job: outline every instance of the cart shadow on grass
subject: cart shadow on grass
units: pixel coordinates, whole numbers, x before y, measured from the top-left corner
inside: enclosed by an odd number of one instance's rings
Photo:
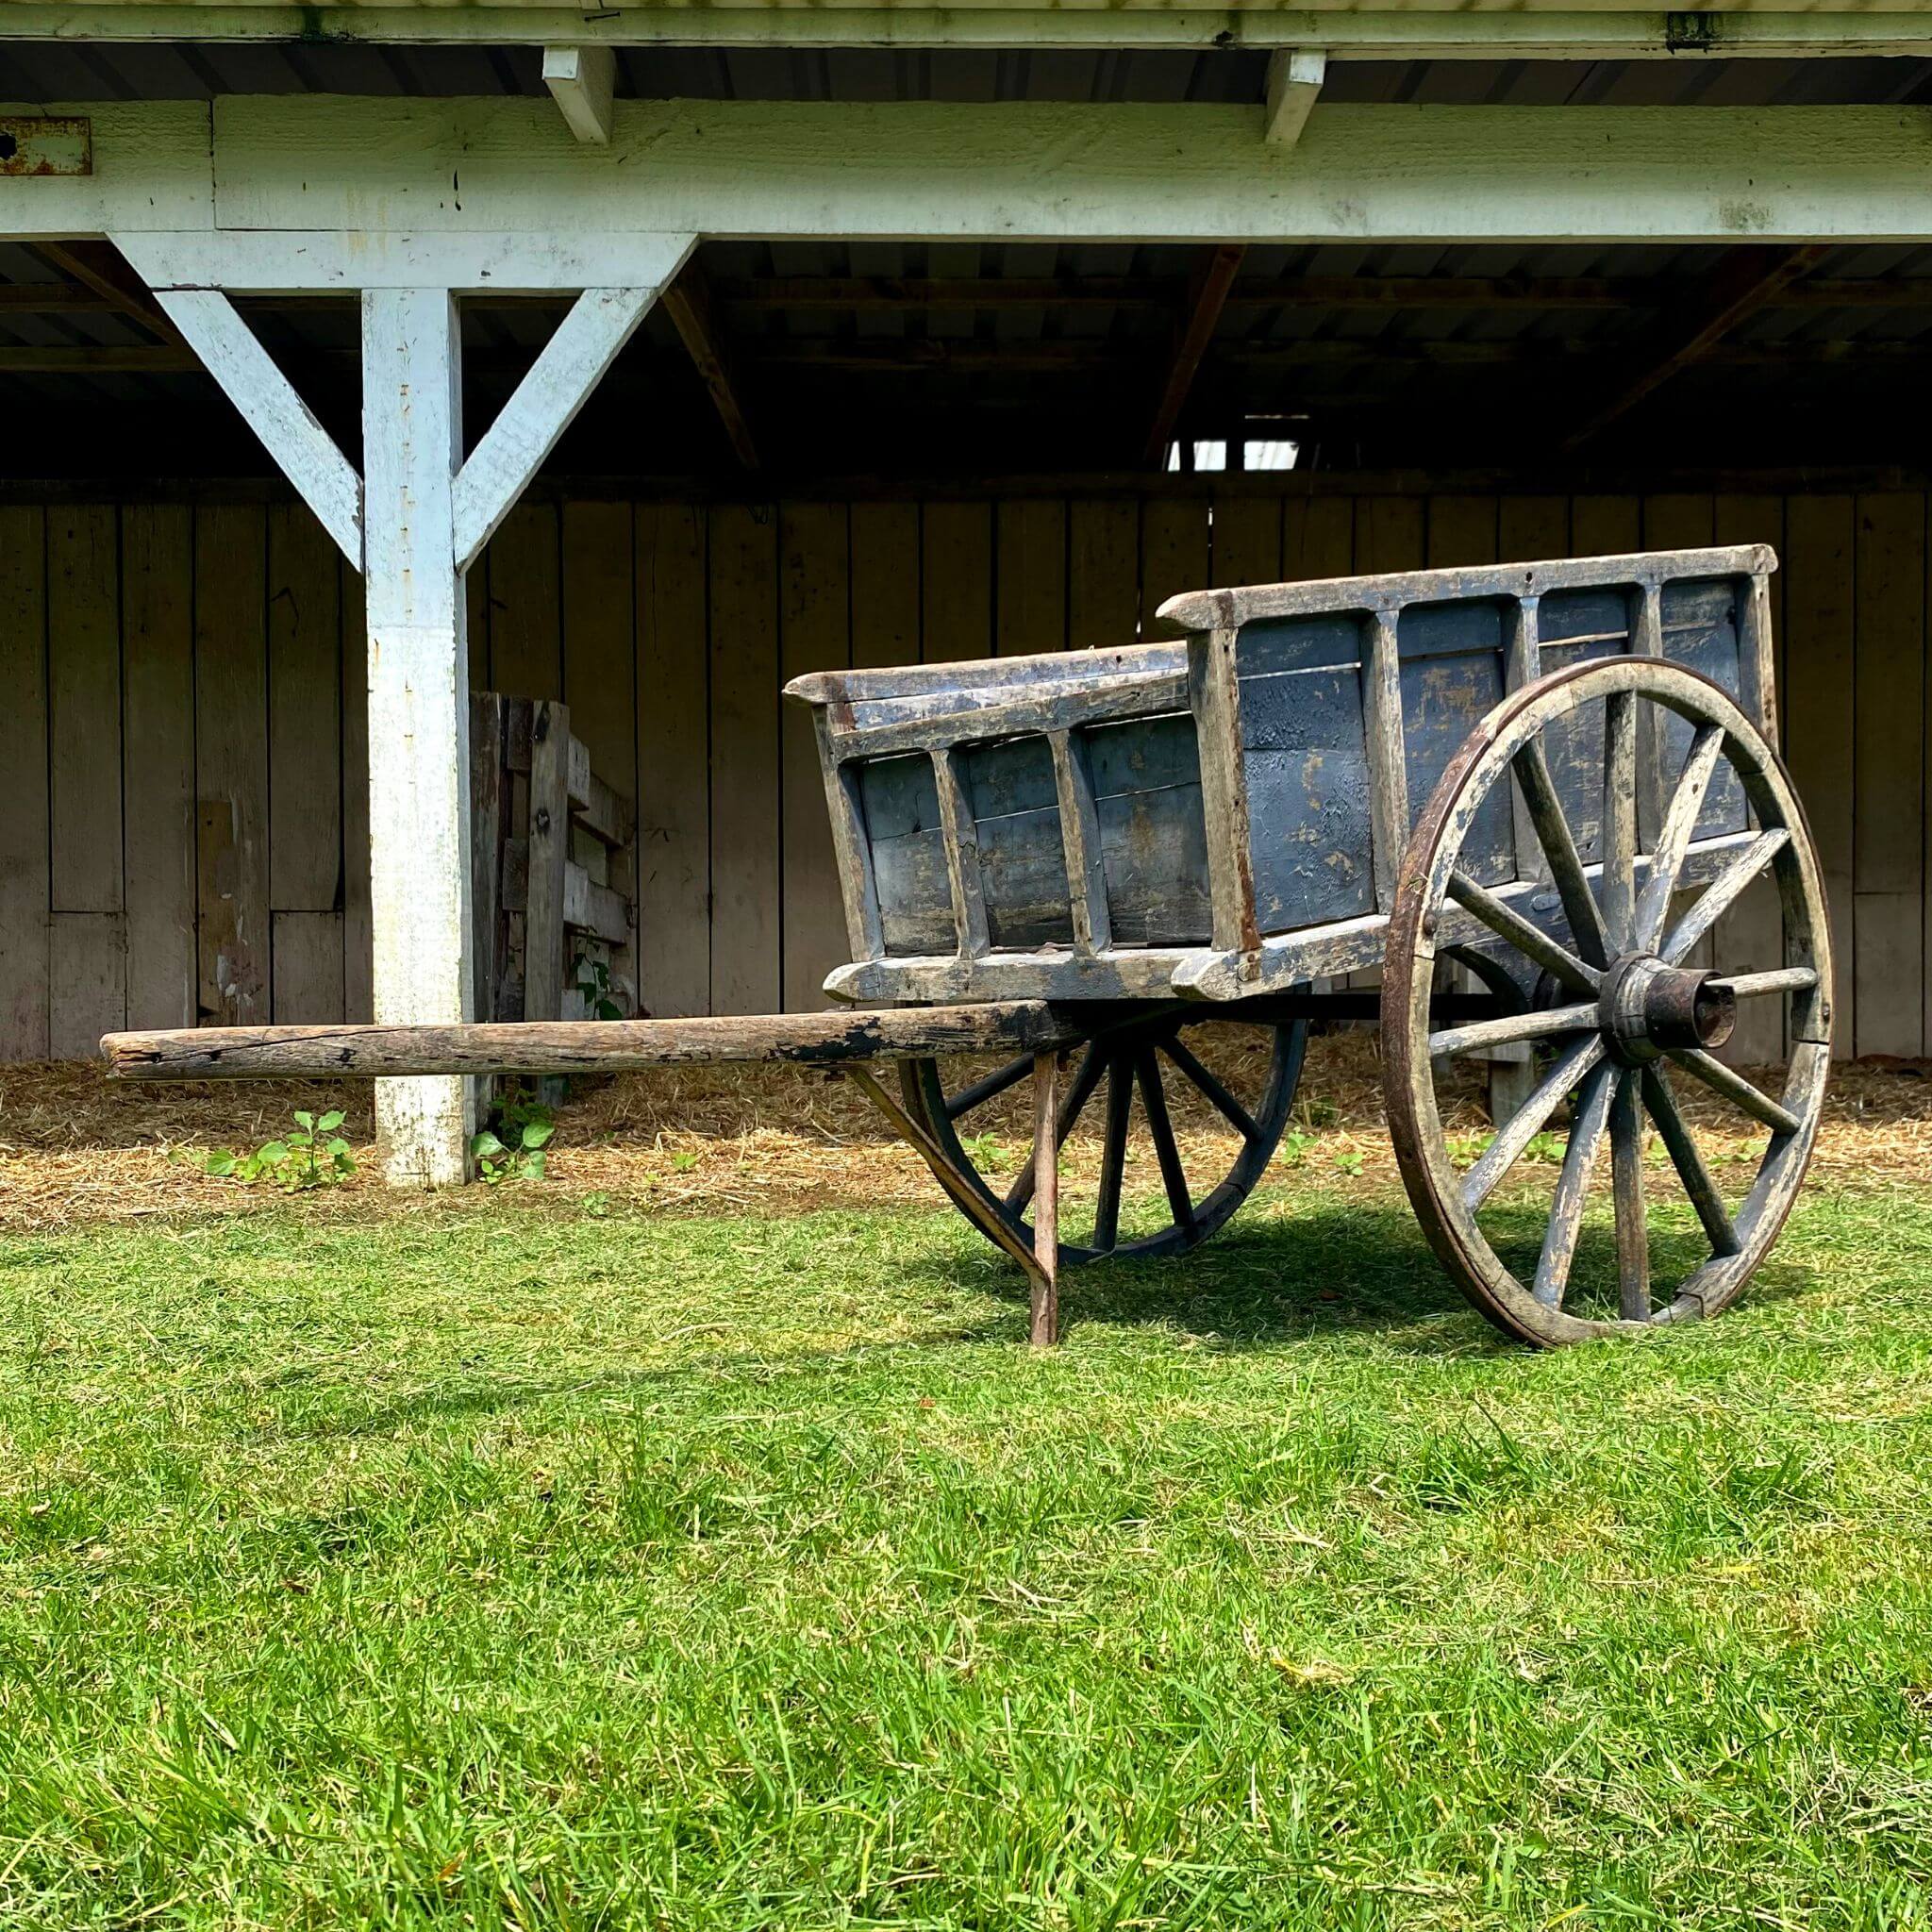
[[[1399,1202],[1340,1203],[1303,1209],[1288,1217],[1237,1221],[1214,1241],[1180,1258],[1098,1260],[1063,1276],[1062,1319],[1070,1337],[1085,1324],[1168,1327],[1216,1349],[1243,1350],[1351,1335],[1374,1337],[1377,1348],[1418,1357],[1523,1356],[1522,1345],[1482,1319],[1441,1269]],[[1798,1263],[1770,1263],[1755,1273],[1748,1294],[1759,1306],[1809,1297],[1820,1289],[1817,1270]],[[1544,1224],[1534,1206],[1499,1215],[1499,1253],[1525,1255],[1532,1269]],[[1021,1307],[1027,1302],[1027,1285],[1019,1274],[1001,1269],[991,1285],[978,1260],[949,1264],[948,1277]],[[1615,1283],[1615,1235],[1605,1225],[1587,1227],[1577,1246],[1576,1273]],[[1687,1233],[1679,1244],[1694,1266],[1695,1243]],[[1674,1258],[1660,1241],[1658,1260]]]
[[[1415,1234],[1413,1223],[1395,1203],[1326,1205],[1288,1218],[1242,1224],[1185,1258],[1105,1260],[1081,1268],[1069,1280],[1065,1313],[1070,1336],[1084,1327],[1166,1330],[1196,1348],[1229,1354],[1359,1339],[1382,1353],[1423,1358],[1510,1357],[1527,1367],[1521,1346],[1477,1316]],[[700,1377],[711,1382],[734,1361],[762,1376],[782,1366],[803,1374],[833,1375],[856,1359],[903,1358],[913,1367],[945,1348],[1007,1343],[1029,1299],[1025,1277],[964,1248],[923,1261],[913,1277],[1000,1303],[999,1311],[955,1322],[941,1319],[922,1333],[891,1340],[811,1343],[773,1352],[752,1345],[722,1355],[702,1345],[689,1357],[653,1367],[438,1388],[371,1403],[363,1412],[308,1423],[289,1417],[274,1433],[308,1439],[373,1438],[422,1423],[481,1420],[571,1394],[609,1396],[673,1390]],[[1759,1269],[1751,1296],[1759,1305],[1810,1297],[1820,1286],[1814,1268],[1787,1263]],[[1608,1230],[1591,1229],[1579,1249],[1580,1265],[1600,1264],[1614,1275],[1614,1243]],[[1520,1239],[1533,1247],[1541,1223],[1525,1208]]]

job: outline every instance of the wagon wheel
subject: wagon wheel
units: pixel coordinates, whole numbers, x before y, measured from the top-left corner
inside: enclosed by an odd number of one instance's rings
[[[1284,1130],[1299,1079],[1307,1032],[1305,1020],[1258,1024],[1225,1019],[1212,1008],[1172,1008],[1099,1030],[1072,1050],[1058,1115],[1057,1139],[1061,1147],[1089,1109],[1104,1126],[1100,1170],[1088,1188],[1060,1181],[1060,1266],[1076,1265],[1109,1256],[1143,1257],[1187,1253],[1225,1225],[1261,1176]],[[1029,1245],[1034,1167],[1031,1152],[993,1172],[986,1129],[997,1114],[993,1103],[1032,1071],[1032,1058],[1021,1057],[967,1084],[949,1083],[938,1060],[903,1062],[900,1075],[906,1106],[968,1185]],[[1199,1095],[1241,1138],[1240,1151],[1219,1181],[1204,1191],[1187,1170],[1169,1102],[1190,1092]],[[1121,1218],[1130,1132],[1137,1111],[1153,1143],[1166,1206],[1152,1224],[1123,1232]]]
[[[1584,663],[1528,684],[1491,713],[1448,767],[1408,844],[1389,938],[1382,1011],[1391,1136],[1410,1199],[1435,1252],[1477,1307],[1507,1332],[1545,1346],[1716,1312],[1735,1297],[1778,1235],[1809,1161],[1828,1071],[1831,985],[1829,941],[1819,868],[1803,811],[1777,756],[1736,704],[1707,679],[1658,658]],[[1448,1140],[1437,1082],[1460,1056],[1505,1039],[1533,1041],[1541,1076],[1525,1106],[1461,1172]],[[1438,945],[1474,933],[1541,969],[1542,993],[1522,1016],[1431,1031],[1427,1000]],[[1782,969],[1719,976],[1683,963],[1749,885],[1770,874],[1782,900]],[[1788,997],[1788,1053],[1770,1092],[1712,1057],[1731,1033],[1739,1000]],[[1497,788],[1518,828],[1519,876],[1537,874],[1547,891],[1491,890],[1460,868],[1465,840]],[[1741,1134],[1751,1179],[1740,1204],[1728,1205],[1707,1164],[1723,1128]],[[1572,827],[1552,775],[1552,727],[1572,775],[1586,757],[1582,790],[1599,824]],[[1548,1197],[1524,1208],[1531,1148],[1548,1156],[1565,1106],[1569,1133]],[[1612,1234],[1583,1227],[1595,1170],[1608,1141]],[[1751,811],[1744,830],[1699,834],[1699,820],[1715,795]],[[1650,852],[1640,851],[1640,794],[1655,802]],[[1646,1173],[1645,1117],[1660,1141],[1657,1164]],[[1713,1124],[1699,1127],[1680,1101],[1694,1092]]]

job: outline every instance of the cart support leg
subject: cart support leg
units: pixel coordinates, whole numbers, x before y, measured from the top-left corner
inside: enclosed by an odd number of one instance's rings
[[[1034,1268],[1030,1273],[1030,1342],[1037,1346],[1054,1345],[1058,1340],[1058,1123],[1060,1054],[1047,1051],[1034,1057]]]
[[[1043,1271],[1037,1248],[1011,1228],[977,1190],[974,1178],[955,1167],[944,1152],[865,1065],[854,1063],[841,1069],[871,1099],[897,1133],[918,1154],[959,1209],[1019,1264],[1027,1278],[1031,1293],[1031,1339],[1037,1342],[1055,1341],[1058,1329],[1057,1277],[1058,1237],[1043,1246],[1050,1260]],[[1035,1079],[1040,1080],[1040,1060],[1054,1056],[1036,1056]],[[1048,1143],[1053,1141],[1052,1112],[1048,1112]],[[1057,1204],[1057,1163],[1052,1177]]]

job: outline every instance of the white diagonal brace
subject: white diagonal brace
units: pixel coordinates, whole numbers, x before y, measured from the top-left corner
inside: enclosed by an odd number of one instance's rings
[[[542,63],[542,78],[576,140],[589,144],[608,145],[612,135],[615,57],[609,44],[596,43],[545,46]]]
[[[1283,48],[1272,54],[1267,71],[1263,127],[1265,141],[1273,145],[1288,149],[1299,142],[1325,79],[1326,55],[1323,50]]]
[[[459,573],[470,568],[648,309],[658,291],[655,287],[585,290],[461,468],[454,489],[455,563]]]
[[[356,471],[225,294],[213,290],[156,290],[155,298],[353,566],[359,571],[363,563],[362,484]]]

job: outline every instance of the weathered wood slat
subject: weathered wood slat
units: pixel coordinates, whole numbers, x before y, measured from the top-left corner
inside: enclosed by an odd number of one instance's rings
[[[770,507],[721,506],[710,512],[710,767],[711,867],[709,1008],[718,1013],[771,1011],[781,1003],[781,869],[778,685],[779,645],[776,518]]]
[[[996,652],[1005,657],[1057,652],[1067,649],[1067,548],[1068,537],[1066,505],[1057,498],[1003,501],[996,518]]]
[[[344,1022],[344,958],[341,915],[336,911],[276,911],[272,918],[272,1003],[278,1024],[312,1024]]]
[[[789,1010],[812,1010],[824,1005],[822,988],[825,975],[850,957],[841,894],[839,855],[827,814],[814,719],[797,706],[786,706],[780,721],[783,946],[782,1005]],[[850,541],[848,509],[843,504],[792,502],[779,509],[779,675],[789,679],[807,673],[847,668],[850,652]]]
[[[45,511],[37,507],[0,507],[0,674],[8,700],[0,709],[0,764],[10,774],[9,808],[0,816],[0,1058],[33,1061],[48,1058],[50,875]]]
[[[565,975],[564,942],[568,871],[568,815],[566,774],[570,732],[568,708],[560,704],[539,704],[533,710],[524,958],[525,1019],[548,1020],[560,1016]]]
[[[637,789],[636,591],[633,510],[628,504],[620,501],[565,503],[561,525],[565,700],[573,707],[574,739],[570,775],[573,791],[581,776],[584,795],[572,797],[574,827],[586,828],[609,848],[603,878],[628,902],[637,898],[634,802]],[[613,987],[634,1000],[637,984],[637,962],[628,934],[614,944],[609,967]],[[583,747],[583,770],[579,772],[575,746]]]
[[[270,1011],[269,789],[265,584],[266,520],[261,506],[203,506],[196,510],[194,538],[199,1006],[205,1018],[242,1024]]]
[[[51,1005],[49,1052],[54,1058],[68,1059],[85,1057],[101,1029],[125,1025],[125,915],[121,912],[55,912],[49,927],[49,965],[54,995]]]
[[[608,944],[622,944],[628,937],[630,929],[629,903],[617,891],[593,881],[582,866],[567,861],[563,871],[562,924],[565,931],[591,935]]]
[[[710,808],[707,661],[707,512],[686,506],[642,506],[637,511],[635,530],[637,582],[636,688],[637,691],[639,998],[642,1009],[660,1016],[704,1012],[710,1004]]]
[[[945,665],[994,656],[992,510],[989,503],[934,502],[922,506],[922,641],[919,654],[928,665]]]
[[[125,838],[128,1022],[138,1025],[188,1025],[196,1017],[195,755],[191,510],[184,505],[127,505],[123,511],[124,784],[126,808]],[[341,783],[337,746],[332,744],[328,784],[333,794]],[[326,552],[331,574],[337,559]]]
[[[123,908],[123,791],[119,758],[101,757],[102,747],[119,742],[123,724],[117,518],[112,504],[76,504],[51,512],[46,528],[46,595],[51,773],[52,907],[58,911],[117,912]]]
[[[513,696],[534,699],[562,699],[563,688],[559,524],[557,505],[533,500],[521,503],[507,515],[491,542],[489,554],[490,652],[489,687]]]
[[[1856,1052],[1914,1057],[1924,1050],[1924,724],[1926,559],[1924,502],[1916,493],[1886,492],[1862,495],[1857,500],[1856,571],[1857,650],[1854,705],[1854,947],[1851,971],[1857,1002]]]
[[[633,832],[632,814],[626,803],[593,769],[591,750],[582,740],[573,735],[568,747],[566,784],[571,821],[608,846],[627,845]],[[609,687],[586,677],[585,688],[592,710],[609,708]]]
[[[271,776],[266,841],[269,903],[275,910],[327,911],[338,904],[341,864],[340,705],[341,640],[338,554],[315,518],[295,505],[275,505],[268,509],[266,604],[268,639],[269,768]]]
[[[507,1072],[527,1074],[645,1071],[675,1065],[781,1062],[831,1066],[985,1051],[1041,1052],[1074,1043],[1091,1030],[1092,1017],[1038,1000],[890,1011],[627,1021],[488,1024],[450,1026],[274,1026],[111,1033],[99,1042],[113,1076],[132,1080],[284,1078],[300,1075],[374,1077]]]

